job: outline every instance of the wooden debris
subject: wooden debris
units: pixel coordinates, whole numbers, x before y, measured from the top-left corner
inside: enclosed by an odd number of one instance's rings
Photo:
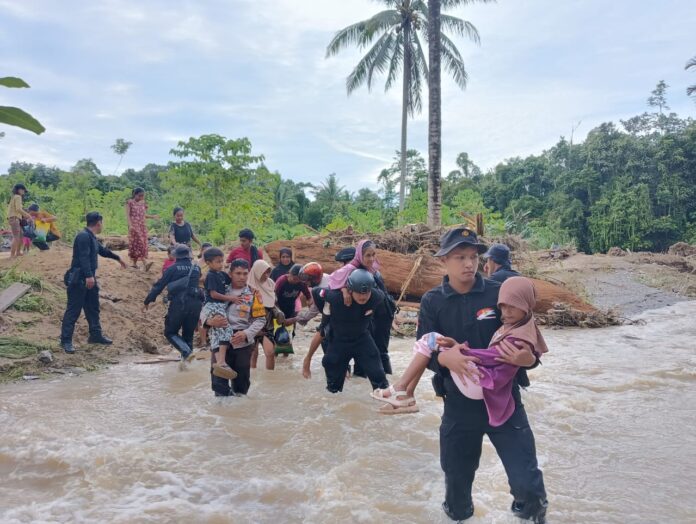
[[[597,310],[593,311],[579,311],[574,309],[567,304],[557,302],[544,314],[537,315],[539,324],[551,327],[567,327],[598,328],[628,324],[639,323],[620,316],[616,310],[611,309],[605,312]]]
[[[27,293],[32,288],[29,285],[16,282],[0,293],[0,314],[6,310]]]
[[[153,359],[141,360],[133,362],[136,364],[156,364],[170,362],[180,362],[181,358],[175,357],[162,356]]]
[[[442,263],[436,258],[426,253],[416,254],[405,254],[377,249],[377,256],[382,265],[382,274],[388,291],[396,297],[401,294],[403,284],[407,280],[417,260],[422,259],[408,286],[406,297],[419,300],[427,291],[441,284],[445,272]],[[323,247],[319,237],[309,237],[270,243],[266,246],[266,250],[277,264],[278,252],[281,247],[291,247],[295,261],[302,264],[313,261],[320,263],[326,273],[330,273],[340,266],[334,259],[335,253],[347,244],[332,244],[328,247]],[[537,293],[537,313],[544,313],[553,306],[554,302],[568,303],[573,309],[585,312],[595,312],[595,308],[564,287],[542,280],[532,279]]]

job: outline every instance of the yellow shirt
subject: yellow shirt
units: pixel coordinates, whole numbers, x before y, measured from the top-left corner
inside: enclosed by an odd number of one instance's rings
[[[31,216],[23,210],[23,203],[21,195],[15,193],[12,197],[9,203],[8,208],[7,215],[8,219],[15,217],[19,218]]]

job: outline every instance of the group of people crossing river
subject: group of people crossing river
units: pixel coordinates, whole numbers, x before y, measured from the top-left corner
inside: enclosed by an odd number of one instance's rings
[[[342,266],[328,276],[319,263],[294,264],[292,250],[282,249],[275,269],[265,261],[250,229],[239,231],[240,245],[229,253],[205,243],[195,258],[190,243],[198,240],[184,218],[184,210],[176,208],[170,238],[169,258],[161,276],[143,300],[143,312],[163,293],[168,304],[164,333],[170,343],[181,355],[182,366],[193,358],[195,332],[211,351],[211,387],[216,397],[245,396],[251,387],[251,372],[259,348],[265,353],[266,369],[273,369],[276,355],[291,348],[295,325],[321,318],[303,363],[303,376],[311,377],[311,359],[320,347],[328,392],[342,392],[347,374],[368,377],[373,398],[381,403],[380,414],[417,413],[414,390],[426,368],[434,372],[432,383],[437,395],[445,399],[440,435],[440,462],[445,475],[444,513],[457,522],[473,516],[472,485],[481,454],[483,435],[489,437],[505,467],[513,499],[511,511],[520,518],[539,523],[545,521],[547,501],[542,473],[538,467],[534,440],[519,390],[529,385],[527,370],[536,367],[548,347],[534,320],[535,291],[531,281],[514,273],[510,265],[508,249],[503,245],[484,246],[468,228],[453,228],[442,237],[439,256],[446,271],[442,284],[422,296],[413,359],[402,376],[390,385],[387,376],[393,373],[388,351],[396,304],[385,288],[375,243],[368,239],[335,254]],[[97,241],[104,219],[94,211],[86,216],[87,227],[74,239],[72,264],[65,277],[69,298],[60,342],[65,352],[73,352],[72,331],[82,308],[90,327],[90,342],[106,345],[111,342],[101,331],[96,273],[98,256],[124,261]],[[478,269],[482,255],[486,262],[487,279]],[[141,250],[133,254],[146,261]]]

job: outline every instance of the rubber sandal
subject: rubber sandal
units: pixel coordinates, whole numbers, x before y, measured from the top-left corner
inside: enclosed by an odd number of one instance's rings
[[[235,379],[238,375],[236,371],[226,365],[214,364],[213,367],[213,375],[217,377],[223,378],[229,380]]]
[[[415,401],[412,405],[400,407],[397,407],[390,404],[385,404],[377,410],[379,414],[387,415],[408,414],[412,414],[417,413],[420,411]]]
[[[376,400],[387,403],[398,408],[407,407],[416,401],[413,397],[409,397],[400,400],[395,397],[407,395],[406,391],[397,391],[390,385],[387,389],[390,393],[390,397],[385,397],[382,389],[375,390],[371,393],[371,397]]]

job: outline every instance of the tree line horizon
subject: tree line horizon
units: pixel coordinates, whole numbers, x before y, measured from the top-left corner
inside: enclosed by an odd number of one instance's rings
[[[562,136],[555,145],[539,154],[506,159],[484,173],[464,151],[457,156],[457,168],[442,178],[442,227],[464,222],[464,217],[482,213],[490,236],[519,235],[541,250],[556,245],[573,245],[585,252],[605,252],[613,246],[634,250],[663,251],[677,241],[696,243],[696,121],[669,112],[665,84],[660,82],[648,101],[650,111],[616,123],[607,122],[593,128],[583,142],[571,143]],[[401,174],[401,153],[396,150],[393,164],[376,175],[377,190],[364,187],[353,193],[346,190],[335,173],[319,184],[284,179],[279,171],[271,171],[247,138],[228,139],[219,135],[204,135],[178,143],[170,152],[174,159],[166,165],[150,164],[138,170],[131,168],[118,175],[104,175],[91,159],[81,159],[69,170],[15,161],[0,179],[0,188],[8,198],[13,183],[24,182],[30,193],[25,203],[35,202],[57,216],[68,240],[83,227],[84,213],[97,208],[105,215],[105,233],[126,234],[127,228],[123,206],[135,186],[146,189],[151,212],[162,216],[150,233],[164,235],[174,207],[182,206],[200,237],[219,245],[232,241],[242,227],[252,227],[262,242],[353,227],[360,234],[375,233],[409,223],[426,223],[428,206],[428,171],[424,156],[415,149],[408,150],[404,210],[399,210],[398,185]],[[121,160],[131,144],[119,138],[112,148]]]

